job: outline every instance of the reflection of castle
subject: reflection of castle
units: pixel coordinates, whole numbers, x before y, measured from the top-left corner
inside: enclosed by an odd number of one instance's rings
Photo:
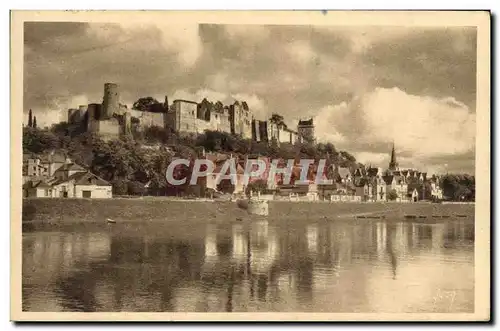
[[[149,105],[146,110],[131,109],[120,103],[119,85],[107,82],[104,86],[104,96],[101,104],[94,103],[86,105],[82,105],[77,109],[68,109],[68,124],[80,124],[85,127],[86,131],[98,134],[105,138],[112,138],[140,131],[153,126],[172,130],[182,134],[201,134],[208,130],[228,133],[256,141],[268,141],[275,140],[279,143],[294,143],[298,141],[314,141],[314,127],[312,120],[299,122],[298,132],[288,129],[286,125],[263,121],[255,120],[249,107],[245,101],[236,101],[230,105],[224,105],[219,101],[213,103],[204,98],[200,103],[187,100],[174,100],[170,106],[166,96],[164,102]]]

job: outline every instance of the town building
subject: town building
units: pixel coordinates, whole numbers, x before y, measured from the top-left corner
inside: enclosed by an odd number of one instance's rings
[[[309,183],[305,184],[291,184],[279,185],[277,189],[277,197],[285,197],[293,201],[315,201],[319,200],[318,186],[313,183]]]
[[[412,169],[401,169],[397,160],[395,145],[393,144],[391,151],[389,164],[387,170],[381,175],[381,168],[368,168],[367,175],[372,178],[375,189],[375,201],[388,201],[390,197],[389,193],[393,190],[396,194],[395,201],[404,202],[416,202],[421,200],[442,199],[442,191],[439,185],[439,179],[434,176],[431,179],[427,178],[427,173]],[[431,188],[430,192],[426,192],[426,187],[429,183]]]
[[[47,153],[41,155],[37,155],[28,153],[23,155],[23,166],[22,170],[23,178],[23,184],[29,180],[42,180],[54,176],[55,171],[64,164],[71,161],[62,153],[58,152],[54,150],[52,150]]]
[[[396,160],[395,144],[393,142],[393,146],[391,152],[391,156],[388,169],[388,173],[391,174],[394,172],[399,171],[399,165],[397,161]]]
[[[346,194],[353,190],[353,177],[351,172],[349,168],[343,167],[337,167],[335,173],[335,181],[339,184],[338,186],[339,190],[343,191],[344,194]]]
[[[379,201],[377,202],[383,201],[387,201],[387,187],[386,183],[381,174],[378,174],[374,179],[374,186],[373,190],[374,196],[374,201]]]
[[[404,177],[399,175],[386,175],[382,177],[386,185],[386,189],[388,200],[390,199],[389,193],[392,191],[396,193],[395,201],[401,202],[405,202],[407,200],[408,186],[406,182]]]
[[[366,201],[368,202],[375,201],[374,194],[374,186],[372,182],[367,178],[362,178],[362,179],[358,181],[354,184],[355,188],[355,195],[359,197],[360,197],[361,201]]]
[[[430,180],[431,191],[430,193],[431,199],[436,200],[442,200],[443,198],[443,191],[440,185],[440,178],[437,176],[432,176]]]
[[[60,153],[52,152],[49,155],[40,157],[34,156],[25,157],[27,166],[23,168],[23,197],[38,197],[53,198],[57,197],[66,198],[112,198],[112,188],[111,184],[91,172],[87,169],[74,163],[68,158],[63,158]],[[43,169],[38,172],[32,170],[36,169]]]

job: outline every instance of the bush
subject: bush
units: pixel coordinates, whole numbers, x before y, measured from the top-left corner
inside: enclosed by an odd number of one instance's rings
[[[112,187],[114,196],[115,195],[126,195],[128,192],[128,188],[127,181],[126,181],[122,179],[117,179],[112,182]]]
[[[250,193],[251,192],[259,192],[261,193],[267,190],[267,181],[262,179],[260,179],[253,182],[249,183],[247,187],[246,188],[245,192],[248,196]]]
[[[398,195],[395,189],[392,190],[387,193],[387,196],[388,200],[393,201],[397,199],[398,197]]]
[[[137,181],[131,181],[129,182],[128,183],[128,194],[131,195],[143,195],[145,192],[145,188],[143,184]]]

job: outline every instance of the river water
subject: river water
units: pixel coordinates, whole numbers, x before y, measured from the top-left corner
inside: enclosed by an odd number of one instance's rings
[[[135,223],[77,225],[48,229],[25,230],[23,234],[23,311],[61,311],[224,312],[228,311],[295,312],[474,312],[474,226],[471,220],[451,220],[435,224],[372,220],[363,222],[322,220],[303,222],[263,220],[245,220],[222,224],[155,223],[147,225]]]

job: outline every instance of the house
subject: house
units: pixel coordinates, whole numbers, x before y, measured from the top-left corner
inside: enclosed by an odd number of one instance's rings
[[[54,172],[53,177],[57,178],[59,180],[65,180],[77,173],[86,172],[87,170],[81,166],[77,164],[73,163],[66,163],[61,166]]]
[[[292,200],[303,201],[315,201],[319,200],[318,190],[318,186],[313,183],[308,184],[299,184],[279,185],[277,191],[277,196],[288,197]]]
[[[337,186],[338,185],[334,183],[332,184],[318,184],[317,187],[318,195],[320,200],[331,200],[331,196],[336,194],[338,190]]]
[[[437,176],[432,176],[430,180],[431,192],[431,196],[433,200],[442,200],[443,198],[443,192],[439,182],[440,182],[440,178]]]
[[[42,165],[46,167],[48,170],[48,174],[47,172],[48,177],[50,177],[54,176],[55,171],[60,168],[60,167],[66,163],[70,163],[71,161],[64,153],[53,150],[48,153],[44,155],[42,155],[41,162],[42,160]]]
[[[52,193],[51,192],[51,187],[49,184],[42,180],[30,180],[23,184],[23,196],[26,197],[51,197]]]
[[[344,191],[344,193],[347,193],[354,190],[353,184],[353,180],[351,172],[349,168],[341,167],[337,167],[334,172],[334,182],[338,183],[339,184],[337,188]]]
[[[112,188],[111,184],[79,165],[72,163],[65,163],[53,172],[53,176],[41,180],[35,179],[28,180],[23,186],[23,193],[24,197],[42,197],[53,198],[57,197],[68,198],[112,198]]]
[[[32,154],[28,153],[23,155],[23,183],[33,180],[37,181],[49,178],[53,176],[56,170],[66,163],[72,162],[64,154],[53,150],[48,153],[41,155]]]
[[[44,176],[48,176],[48,169],[42,165],[41,159],[37,156],[32,154],[23,154],[23,177],[26,177],[28,179],[35,178],[39,178]]]
[[[52,183],[52,197],[62,197],[85,198],[112,198],[112,185],[106,181],[89,171],[84,171],[82,172],[76,172],[69,176],[62,179],[58,179],[56,182]]]
[[[356,196],[360,197],[361,201],[374,201],[374,194],[373,190],[374,186],[372,182],[367,178],[360,178],[360,179],[356,181],[354,185],[355,187],[355,196]]]
[[[412,187],[414,188],[408,190],[407,195],[407,200],[410,202],[417,202],[419,199],[419,195],[418,191],[416,187]]]
[[[354,173],[353,178],[358,180],[367,176],[367,170],[363,168],[359,167],[361,168],[357,168]]]
[[[386,201],[387,199],[387,184],[383,176],[378,174],[375,178],[374,176],[372,194],[373,192],[374,201]]]
[[[401,202],[408,201],[407,193],[408,191],[408,185],[406,182],[405,177],[398,171],[392,171],[392,175],[388,175],[382,176],[386,184],[386,193],[389,194],[389,192],[394,191],[396,192],[397,196],[395,200]]]

